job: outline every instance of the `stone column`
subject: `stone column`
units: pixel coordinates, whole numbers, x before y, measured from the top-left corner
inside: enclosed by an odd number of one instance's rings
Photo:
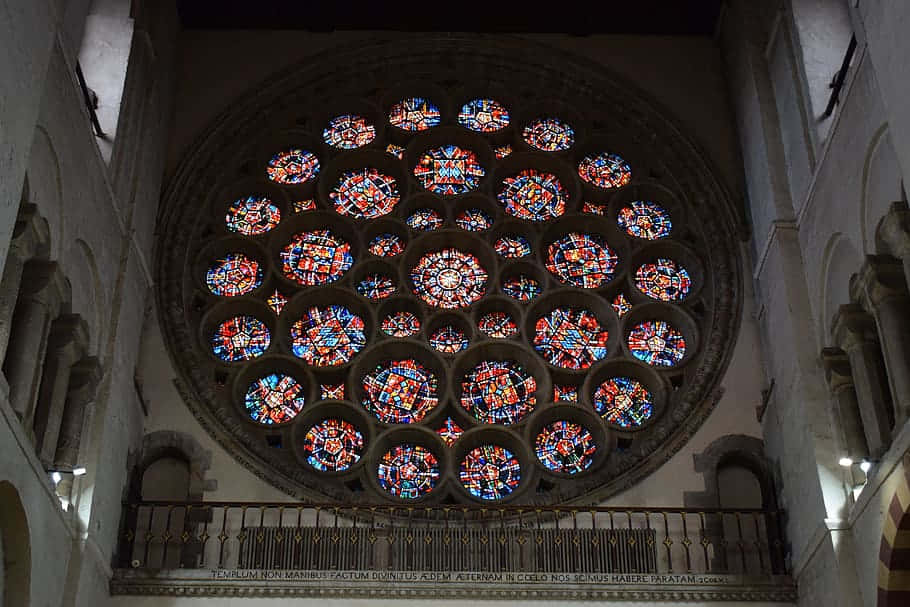
[[[888,213],[883,217],[876,230],[876,237],[879,243],[885,243],[893,256],[901,259],[906,282],[910,285],[910,209],[905,201],[892,202]]]
[[[832,399],[833,413],[835,427],[841,453],[857,462],[869,456],[852,372],[846,353],[838,348],[823,348],[821,357]]]
[[[851,279],[851,296],[875,317],[894,407],[896,433],[910,416],[910,293],[907,289],[901,262],[894,257],[882,255],[866,256],[866,261],[858,274]]]
[[[88,334],[85,324],[77,315],[64,315],[54,321],[48,346],[33,423],[36,448],[39,458],[46,466],[51,467],[54,460],[62,424],[72,369],[75,363],[82,357]]]
[[[14,310],[19,296],[25,264],[36,255],[45,254],[49,237],[47,223],[38,216],[35,204],[25,204],[20,211],[15,227],[0,285],[0,361],[4,358],[10,336]]]
[[[891,430],[893,423],[892,407],[885,370],[876,336],[875,320],[857,304],[847,304],[840,307],[833,321],[833,331],[836,341],[842,350],[846,352],[853,374],[855,389],[867,445],[871,456],[877,458],[885,452],[890,444]]]
[[[9,384],[11,405],[28,430],[31,426],[31,418],[41,376],[51,321],[58,313],[62,300],[68,297],[68,287],[55,262],[31,261],[24,266],[23,285],[14,316],[15,325],[12,330],[3,369]]]
[[[71,470],[84,462],[79,461],[82,439],[89,433],[95,408],[94,404],[97,386],[101,376],[101,369],[96,357],[88,357],[81,360],[72,366],[68,384],[66,398],[52,467],[61,470]]]

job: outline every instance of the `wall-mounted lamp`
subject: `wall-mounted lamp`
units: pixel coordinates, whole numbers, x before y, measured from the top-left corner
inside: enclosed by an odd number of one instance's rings
[[[839,465],[843,467],[848,467],[852,466],[854,462],[853,462],[852,458],[844,456],[839,459]]]
[[[62,479],[62,475],[57,471],[53,471],[51,474],[51,478],[54,483],[55,486],[60,483]]]
[[[72,470],[72,474],[75,476],[81,476],[86,474],[87,470],[85,467],[77,467]]]

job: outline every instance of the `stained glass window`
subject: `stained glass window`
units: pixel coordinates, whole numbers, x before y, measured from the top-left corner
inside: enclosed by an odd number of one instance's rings
[[[531,251],[530,243],[525,237],[517,235],[506,235],[497,239],[494,246],[497,253],[501,256],[508,259],[513,258],[518,258],[530,255]]]
[[[510,297],[522,302],[527,302],[535,298],[543,291],[538,280],[522,274],[523,275],[513,276],[505,279],[502,284],[503,293]]]
[[[438,380],[435,374],[427,369],[419,361],[412,359],[386,361],[380,364],[363,378],[362,385],[364,391],[363,406],[377,417],[381,422],[391,424],[404,424],[420,422],[438,403]]]
[[[567,402],[578,402],[578,387],[574,385],[558,385],[554,385],[554,396],[553,398],[554,402],[560,401]]]
[[[459,124],[473,131],[487,133],[498,131],[508,126],[510,119],[508,110],[496,100],[487,98],[479,98],[468,102],[462,107],[458,117]]]
[[[303,200],[299,200],[292,203],[294,213],[299,213],[307,211],[316,210],[316,205],[315,200],[311,199],[307,199]]]
[[[628,336],[628,345],[633,356],[651,365],[669,367],[678,364],[684,357],[686,350],[686,344],[683,334],[664,320],[653,320],[637,324],[630,332]]]
[[[611,280],[619,258],[601,236],[572,231],[548,246],[546,268],[563,282],[582,288],[597,288]]]
[[[339,149],[355,149],[369,144],[375,139],[376,129],[367,119],[358,115],[346,114],[332,118],[323,132],[323,140],[329,145]]]
[[[516,423],[533,410],[536,404],[536,394],[537,384],[536,379],[515,361],[481,361],[472,371],[465,375],[461,385],[461,403],[464,408],[482,423],[494,423],[509,424]]]
[[[290,421],[298,414],[305,404],[305,395],[303,387],[292,377],[286,374],[272,373],[260,378],[252,383],[247,390],[245,397],[245,407],[252,420],[262,424],[281,424]]]
[[[368,250],[371,254],[382,257],[393,257],[403,253],[405,249],[405,245],[401,237],[392,233],[383,233],[374,237],[370,242],[368,246]]]
[[[346,470],[361,459],[364,445],[363,435],[350,423],[345,420],[336,418],[327,418],[311,427],[307,432],[303,441],[303,450],[307,463],[317,470],[329,472],[340,472]]]
[[[545,118],[533,121],[525,127],[522,134],[525,142],[529,145],[542,151],[553,152],[566,150],[574,145],[575,139],[574,129],[568,123],[556,118]]]
[[[642,264],[636,271],[635,278],[635,285],[643,293],[652,298],[668,302],[679,301],[686,298],[691,288],[691,279],[687,270],[682,266],[671,259],[663,258],[658,258],[655,262]]]
[[[585,181],[597,187],[606,189],[626,186],[631,180],[631,168],[627,162],[618,155],[610,153],[602,153],[598,155],[586,155],[578,165],[578,174]]]
[[[492,338],[505,339],[513,336],[517,334],[518,330],[516,323],[508,313],[499,311],[494,311],[486,314],[481,317],[478,322],[478,330],[482,333]]]
[[[393,337],[402,338],[408,337],[414,335],[420,331],[420,321],[413,313],[406,311],[398,311],[385,317],[381,324],[381,328],[384,333]]]
[[[510,155],[513,150],[511,145],[506,144],[494,148],[494,154],[497,159],[502,159]]]
[[[378,273],[371,273],[366,276],[356,285],[356,289],[359,294],[371,300],[376,301],[389,297],[395,292],[397,288],[393,279],[385,275]]]
[[[484,294],[488,275],[475,255],[452,248],[424,254],[410,273],[416,295],[426,303],[432,306],[450,309],[465,307],[480,299]]]
[[[343,173],[329,196],[333,203],[335,211],[342,215],[360,219],[370,219],[382,216],[391,212],[398,203],[400,198],[398,187],[394,178],[381,172],[374,168],[364,168]]]
[[[583,204],[582,212],[585,213],[603,216],[607,214],[608,210],[608,206],[605,204],[594,203],[585,201]]]
[[[389,114],[389,122],[393,126],[406,131],[422,131],[438,125],[441,119],[440,109],[436,105],[427,99],[420,97],[415,97],[402,100],[391,107]]]
[[[243,315],[230,318],[220,323],[215,330],[211,338],[212,352],[220,359],[227,362],[233,362],[249,360],[261,356],[270,345],[271,337],[268,327],[263,322],[252,316]]]
[[[625,294],[621,293],[613,298],[611,304],[618,317],[621,318],[631,310],[632,306]]]
[[[473,151],[454,145],[444,145],[437,148],[429,149],[420,156],[413,170],[414,175],[423,188],[440,195],[460,195],[475,189],[486,172],[479,162],[476,155]]]
[[[596,362],[607,356],[608,332],[599,322],[592,312],[578,308],[557,307],[536,321],[533,345],[543,358],[555,366],[568,369],[579,370],[587,369]]]
[[[446,444],[447,446],[451,446],[464,432],[462,428],[458,425],[452,417],[448,417],[440,428],[437,429],[436,432]]]
[[[460,481],[470,494],[483,500],[497,500],[507,497],[519,486],[521,478],[520,464],[517,458],[506,448],[496,445],[484,445],[474,449],[467,454],[460,464],[459,473]]]
[[[545,221],[556,218],[564,214],[568,196],[568,192],[559,180],[556,175],[534,169],[526,169],[516,175],[503,179],[503,186],[498,195],[498,199],[503,205],[507,214],[530,221]]]
[[[250,258],[241,252],[227,254],[222,258],[211,264],[206,274],[206,284],[212,293],[219,296],[232,297],[243,295],[253,291],[261,285],[263,276],[263,270],[258,261]]]
[[[285,185],[296,185],[304,183],[314,178],[320,170],[320,164],[316,155],[311,152],[295,148],[277,154],[269,161],[267,169],[267,176],[274,182]]]
[[[535,440],[535,453],[542,464],[548,469],[555,472],[567,474],[576,474],[589,468],[593,462],[597,447],[593,437],[589,430],[580,424],[566,420],[559,420],[546,425],[541,430]]]
[[[436,350],[445,354],[454,354],[464,350],[468,347],[468,340],[464,332],[454,325],[445,325],[433,331],[429,338],[430,345]]]
[[[480,209],[472,208],[461,211],[456,218],[455,222],[458,227],[467,231],[483,231],[489,229],[493,223],[493,219],[484,211]]]
[[[229,208],[225,218],[226,226],[231,231],[250,236],[254,236],[264,234],[277,226],[281,218],[280,210],[269,198],[261,196],[251,196],[236,200]]]
[[[648,240],[655,240],[669,236],[672,229],[672,223],[668,212],[661,206],[656,203],[648,201],[635,201],[619,210],[617,221],[620,228],[626,231],[629,235]]]
[[[404,158],[405,148],[401,146],[394,144],[389,143],[386,148],[386,152],[394,156],[400,160]]]
[[[288,300],[277,288],[266,300],[268,306],[278,315],[281,313]]]
[[[652,395],[642,383],[636,379],[628,377],[614,377],[605,381],[598,386],[593,395],[594,408],[604,419],[608,423],[621,428],[631,428],[640,426],[650,418],[653,411],[653,404]]]
[[[403,499],[416,499],[428,493],[434,489],[440,478],[440,472],[438,460],[428,449],[419,445],[405,444],[395,446],[383,455],[379,463],[377,476],[381,487],[396,497]]]
[[[365,325],[363,319],[341,305],[331,305],[322,307],[311,307],[304,311],[303,316],[291,326],[292,353],[309,364],[317,367],[334,366],[346,363],[366,345]]]
[[[280,255],[284,275],[302,285],[307,286],[326,284],[339,280],[342,276],[354,263],[350,244],[327,229],[297,233],[293,236],[290,243],[283,248]]]
[[[320,384],[320,398],[323,400],[345,400],[345,384]]]
[[[406,223],[413,229],[421,231],[432,231],[438,229],[443,225],[444,221],[439,212],[434,209],[428,208],[423,208],[415,211],[407,218]]]

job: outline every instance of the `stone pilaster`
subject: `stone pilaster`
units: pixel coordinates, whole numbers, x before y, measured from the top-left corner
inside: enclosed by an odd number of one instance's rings
[[[34,428],[37,453],[42,462],[49,467],[53,464],[63,420],[73,365],[83,356],[85,346],[88,342],[88,333],[84,322],[76,315],[65,315],[56,319],[53,323],[47,349],[37,406],[34,418]]]
[[[68,298],[69,288],[56,263],[40,261],[31,261],[25,264],[20,295],[14,315],[14,321],[3,367],[10,389],[10,402],[13,409],[23,421],[24,426],[29,430],[40,383],[51,322],[59,312],[61,302]]]
[[[851,296],[863,306],[875,319],[894,407],[895,419],[895,431],[899,431],[910,415],[910,297],[904,277],[903,266],[899,260],[889,255],[868,256],[860,272],[851,279]]]
[[[833,322],[833,333],[839,346],[847,355],[852,372],[859,409],[866,441],[870,454],[874,457],[880,457],[887,449],[890,443],[893,412],[884,365],[877,337],[874,319],[857,304],[848,304],[840,306]]]
[[[837,348],[823,348],[821,358],[832,399],[832,411],[840,452],[856,461],[867,458],[869,454],[852,373],[847,355],[844,351]]]
[[[85,462],[79,462],[83,437],[88,435],[94,413],[97,387],[101,377],[101,368],[96,357],[88,357],[82,359],[72,366],[67,388],[66,398],[52,467],[61,470],[70,470]]]

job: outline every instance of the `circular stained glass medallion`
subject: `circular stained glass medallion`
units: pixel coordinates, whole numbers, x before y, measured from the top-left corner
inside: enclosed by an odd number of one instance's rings
[[[393,257],[399,255],[405,251],[405,243],[401,237],[392,233],[383,233],[374,237],[370,242],[368,246],[368,250],[371,254],[382,257]]]
[[[455,222],[458,227],[467,231],[479,232],[489,229],[493,224],[493,219],[484,210],[473,208],[464,210],[456,217]]]
[[[402,338],[408,337],[414,335],[420,331],[420,322],[416,315],[407,311],[398,311],[385,317],[382,321],[381,325],[381,329],[384,333],[393,337]]]
[[[419,157],[416,165],[413,170],[414,176],[424,189],[439,195],[457,195],[466,193],[476,188],[486,172],[479,162],[476,155],[473,151],[454,145],[444,145],[426,151]]]
[[[607,356],[608,332],[591,312],[586,309],[558,307],[536,320],[533,342],[535,348],[551,365],[572,370],[584,370]]]
[[[276,154],[269,162],[266,170],[268,178],[274,182],[284,185],[297,185],[302,184],[316,177],[320,169],[320,164],[316,155],[311,152],[297,148],[293,148]]]
[[[506,259],[519,258],[527,256],[531,254],[531,249],[530,244],[525,237],[518,235],[508,235],[499,237],[496,241],[494,247],[497,253]]]
[[[411,444],[401,444],[393,447],[383,455],[379,462],[377,476],[380,486],[395,497],[406,500],[416,499],[431,492],[436,486],[440,478],[439,462],[435,455],[423,446]]]
[[[655,240],[669,236],[672,230],[672,222],[669,214],[663,207],[656,203],[648,201],[635,201],[620,209],[617,216],[617,222],[620,228],[630,235],[639,238],[647,240]]]
[[[589,430],[580,424],[566,420],[558,420],[545,425],[538,434],[535,440],[535,453],[544,467],[551,471],[566,474],[576,474],[589,468],[593,462],[597,447],[593,437]]]
[[[522,274],[521,275],[513,276],[505,279],[502,284],[502,290],[504,294],[521,302],[527,302],[537,297],[543,290],[538,280]]]
[[[400,200],[400,196],[396,180],[374,168],[364,168],[343,173],[339,178],[333,190],[329,194],[336,212],[342,215],[359,219],[371,219],[386,215],[392,211]]]
[[[240,296],[251,292],[261,285],[263,276],[263,271],[258,261],[248,257],[242,253],[236,252],[227,254],[210,265],[206,275],[206,284],[212,293],[219,296],[230,297]]]
[[[683,358],[686,352],[686,343],[683,334],[664,320],[652,320],[639,323],[633,327],[628,336],[628,346],[633,356],[653,366],[670,367],[677,365]]]
[[[516,323],[508,313],[500,311],[494,311],[485,314],[480,318],[477,324],[478,330],[489,337],[497,339],[504,339],[512,337],[518,333],[518,328]]]
[[[426,253],[420,258],[410,274],[415,294],[427,304],[436,307],[451,309],[469,306],[484,295],[488,275],[475,255],[452,248]]]
[[[605,189],[617,188],[627,185],[631,180],[631,168],[625,160],[616,154],[608,153],[602,153],[598,155],[586,155],[578,165],[578,174],[585,181],[597,187]]]
[[[691,288],[691,279],[687,270],[681,265],[671,259],[663,258],[658,258],[654,262],[642,264],[636,271],[635,278],[635,286],[644,294],[654,299],[669,302],[681,301],[687,297]]]
[[[458,116],[458,123],[465,127],[476,132],[487,133],[495,132],[508,126],[510,119],[509,111],[496,100],[488,98],[478,98],[470,101],[463,106]]]
[[[225,222],[228,230],[248,236],[257,236],[265,233],[277,226],[281,218],[280,210],[269,198],[261,196],[251,196],[239,199],[232,203],[225,216]]]
[[[393,105],[389,113],[389,122],[393,126],[406,131],[422,131],[438,125],[441,119],[439,107],[429,100],[421,97],[415,97],[402,100]]]
[[[293,420],[303,407],[305,403],[305,393],[303,387],[291,376],[281,373],[272,373],[262,377],[251,383],[246,392],[244,401],[246,410],[252,420],[265,425],[282,424]]]
[[[602,237],[592,234],[571,232],[550,244],[547,250],[546,268],[563,282],[582,288],[598,288],[611,280],[619,258]]]
[[[639,380],[629,377],[620,376],[610,378],[600,384],[593,393],[593,401],[595,410],[609,424],[622,429],[633,429],[639,427],[649,419],[653,412],[653,399],[651,393]]]
[[[290,333],[291,337],[291,348],[294,355],[304,360],[307,364],[317,367],[336,366],[346,363],[366,345],[365,325],[362,318],[341,305],[331,305],[322,307],[311,307],[305,310],[301,318],[292,324]]]
[[[423,364],[413,359],[391,360],[381,364],[363,378],[362,385],[364,392],[362,405],[380,421],[389,424],[404,424],[420,422],[438,403],[438,380],[435,374],[425,368]]]
[[[514,176],[505,178],[503,182],[503,186],[498,195],[498,199],[508,214],[521,219],[540,222],[554,219],[564,214],[568,197],[568,193],[556,175],[534,169],[526,169]]]
[[[557,118],[544,118],[533,121],[524,128],[522,135],[525,142],[532,147],[545,152],[552,152],[563,151],[571,148],[575,141],[574,129],[567,123]]]
[[[471,495],[484,500],[498,500],[507,497],[519,486],[521,479],[521,470],[519,461],[509,449],[496,445],[483,445],[468,452],[460,463],[459,472],[459,481]]]
[[[271,337],[268,327],[262,321],[252,316],[242,315],[230,318],[220,323],[216,328],[211,338],[212,351],[217,357],[226,362],[234,362],[250,360],[261,356],[270,345]]]
[[[293,236],[290,243],[283,248],[280,254],[283,274],[287,277],[304,286],[327,284],[339,280],[354,263],[350,244],[330,231],[324,229],[298,233]]]
[[[340,472],[345,471],[361,459],[364,446],[364,439],[362,434],[348,421],[336,418],[327,418],[312,426],[307,432],[303,441],[303,452],[307,463],[315,469],[324,472]]]
[[[397,288],[393,279],[383,274],[377,273],[371,273],[366,276],[356,285],[356,289],[359,294],[373,301],[378,301],[393,295]]]
[[[537,383],[534,377],[515,361],[482,361],[464,376],[461,386],[461,406],[482,423],[491,423],[510,424],[517,423],[535,408]]]
[[[323,132],[323,140],[329,145],[338,149],[350,150],[365,146],[372,142],[376,136],[376,128],[365,118],[359,115],[345,114],[332,118]]]
[[[428,208],[423,208],[415,211],[407,218],[406,222],[412,229],[420,231],[432,231],[438,229],[443,225],[444,221],[440,213],[434,209]]]
[[[445,325],[435,330],[430,336],[429,341],[431,346],[436,350],[445,354],[455,354],[466,349],[469,343],[464,331],[453,325]]]

